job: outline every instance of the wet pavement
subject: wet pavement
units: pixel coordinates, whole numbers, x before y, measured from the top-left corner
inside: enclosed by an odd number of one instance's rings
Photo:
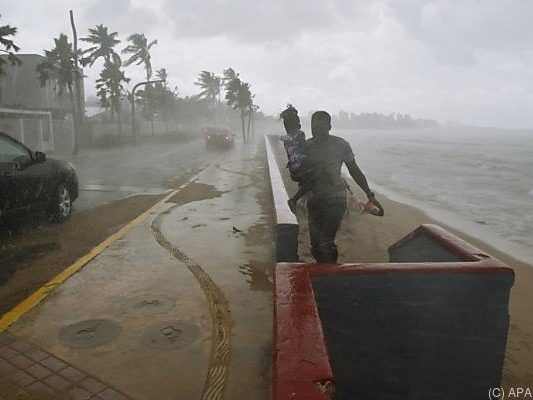
[[[256,144],[242,145],[224,153],[193,182],[181,190],[150,216],[56,289],[36,307],[24,315],[8,329],[9,333],[50,353],[133,399],[269,399],[271,395],[272,326],[272,268],[274,260],[270,195],[262,140]],[[140,186],[124,182],[122,186]],[[101,186],[107,182],[93,182]]]
[[[57,157],[73,164],[76,168],[80,183],[80,196],[75,203],[74,213],[93,208],[99,205],[134,195],[147,194],[160,194],[178,186],[181,177],[193,175],[193,171],[199,170],[218,159],[223,152],[215,150],[206,151],[204,140],[200,139],[184,142],[158,143],[145,143],[141,145],[85,152],[75,157],[69,156],[63,156]]]

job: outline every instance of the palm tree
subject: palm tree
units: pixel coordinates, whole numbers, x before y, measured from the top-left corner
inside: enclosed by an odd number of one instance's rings
[[[153,46],[157,44],[157,39],[149,42],[144,34],[135,33],[129,36],[127,39],[130,43],[127,47],[122,50],[122,54],[130,54],[130,56],[123,65],[128,66],[134,63],[138,65],[144,64],[146,72],[146,80],[149,81],[152,76],[152,68],[150,50]],[[155,109],[155,97],[152,92],[152,86],[148,85],[143,92],[139,91],[139,95],[144,94],[144,98],[143,98],[145,106],[145,115],[149,116],[152,129],[152,135],[154,135],[153,120]]]
[[[255,107],[256,107],[253,102],[253,97],[254,99],[255,95],[252,95],[250,91],[249,95],[249,99],[247,107],[248,120],[247,131],[247,140],[251,139],[250,138],[250,132],[251,124]]]
[[[204,98],[213,103],[218,99],[220,92],[221,80],[221,76],[216,76],[213,72],[209,72],[204,70],[200,72],[198,79],[194,84],[200,87],[202,91],[199,95],[200,98]]]
[[[116,112],[119,126],[119,138],[122,139],[121,103],[124,88],[123,84],[127,83],[131,80],[125,76],[124,72],[121,68],[122,64],[120,58],[117,54],[117,59],[113,62],[107,62],[99,77],[96,82],[97,94],[100,98],[101,106],[111,109],[112,115]]]
[[[162,68],[156,71],[156,76],[158,80],[162,80],[164,82],[156,83],[154,87],[155,91],[155,95],[156,109],[160,111],[163,118],[165,122],[165,130],[167,134],[169,131],[169,127],[168,123],[170,118],[174,115],[177,103],[177,86],[174,92],[168,88],[168,74],[166,68]]]
[[[0,26],[0,43],[5,49],[0,49],[0,53],[7,54],[7,59],[13,66],[22,64],[22,62],[14,53],[18,52],[20,49],[9,37],[13,36],[17,33],[17,28],[9,25]],[[3,68],[6,61],[4,58],[0,57],[0,76],[4,76],[5,72]]]
[[[54,47],[50,50],[45,50],[45,60],[37,66],[37,70],[42,87],[49,81],[55,81],[58,88],[58,95],[62,95],[67,90],[69,95],[73,117],[74,127],[74,139],[73,154],[77,153],[78,132],[77,119],[77,112],[75,104],[73,87],[75,79],[79,78],[79,72],[75,64],[75,59],[76,55],[73,50],[72,45],[65,34],[60,34],[59,38],[54,39]]]
[[[200,72],[197,81],[193,83],[203,89],[198,96],[199,98],[207,100],[208,104],[213,106],[216,119],[218,119],[217,102],[220,103],[220,96],[222,83],[222,79],[220,76],[216,76],[213,72],[209,72],[204,70]]]
[[[231,106],[236,110],[240,110],[243,137],[243,141],[246,142],[247,140],[245,128],[245,116],[248,111],[252,105],[252,95],[250,91],[249,84],[242,81],[237,77],[235,77],[226,84],[226,103]]]
[[[235,72],[236,71],[232,68],[230,67],[223,71],[223,76],[222,80],[225,84],[226,85],[231,81],[236,78],[239,78],[239,74]]]
[[[130,58],[125,61],[124,66],[128,66],[134,63],[138,65],[144,64],[146,71],[146,76],[147,80],[150,80],[152,73],[152,68],[150,50],[153,46],[157,44],[157,40],[153,40],[149,44],[147,39],[144,34],[140,34],[136,33],[129,36],[127,39],[130,43],[127,47],[122,50],[122,54],[131,54]]]
[[[166,90],[167,86],[168,74],[165,68],[160,68],[162,69],[156,70],[156,78],[159,80],[163,80],[163,86]]]
[[[83,41],[93,45],[81,53],[88,56],[81,59],[82,65],[88,65],[92,66],[97,59],[103,58],[106,64],[108,63],[115,62],[121,58],[119,56],[114,49],[115,46],[121,42],[117,37],[119,33],[115,32],[108,33],[108,28],[101,24],[93,28],[89,29],[89,36],[80,39]]]

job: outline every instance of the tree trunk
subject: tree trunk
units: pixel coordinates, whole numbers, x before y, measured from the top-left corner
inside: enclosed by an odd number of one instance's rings
[[[78,131],[78,127],[76,115],[76,107],[75,103],[73,90],[71,85],[68,86],[69,97],[71,105],[73,118],[73,147],[72,154],[77,156],[78,152]]]
[[[152,136],[155,136],[154,126],[154,122],[153,113],[150,119],[151,126]]]
[[[241,109],[241,118],[242,126],[243,142],[246,143],[246,139],[245,124],[245,120],[244,109]]]
[[[117,116],[119,131],[119,144],[122,144],[122,129],[121,112],[121,108],[120,99],[119,102],[117,105]]]
[[[250,133],[251,121],[253,112],[251,110],[248,117],[247,135],[247,139],[249,142],[250,138]]]
[[[69,12],[71,25],[73,33],[74,62],[74,66],[76,71],[76,75],[74,78],[74,82],[76,95],[77,111],[74,115],[74,119],[78,121],[77,122],[78,127],[83,125],[84,119],[84,111],[82,105],[83,104],[82,97],[82,86],[81,84],[82,74],[79,69],[78,57],[77,33],[74,21],[73,11],[71,9]]]
[[[252,129],[251,127],[252,133],[252,138],[255,138],[255,121],[254,114],[252,114]]]

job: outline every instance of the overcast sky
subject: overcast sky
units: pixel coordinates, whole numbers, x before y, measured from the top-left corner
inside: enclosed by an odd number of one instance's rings
[[[284,0],[178,0],[90,0],[78,1],[56,0],[0,0],[1,24],[10,23],[19,29],[16,40],[24,53],[41,53],[52,46],[54,37],[63,32],[71,35],[67,10],[74,9],[79,35],[85,36],[89,28],[102,23],[118,33],[123,42],[129,34],[139,32],[159,41],[152,53],[154,69],[167,68],[172,86],[177,85],[181,95],[195,94],[198,90],[193,84],[200,69],[219,73],[231,65],[250,85],[263,111],[270,114],[277,113],[290,101],[305,113],[309,110],[320,109],[336,112],[341,109],[356,112],[408,113],[416,117],[435,118],[441,121],[459,121],[478,125],[533,128],[533,0],[328,0],[324,1]],[[94,80],[101,67],[96,65],[87,71],[86,92],[94,95]],[[127,67],[127,74],[135,81],[144,78],[141,66]]]

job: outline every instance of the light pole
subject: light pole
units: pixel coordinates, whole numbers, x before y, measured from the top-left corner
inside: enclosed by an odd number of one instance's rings
[[[137,144],[137,139],[135,123],[135,92],[139,86],[140,86],[157,83],[162,83],[167,81],[163,79],[158,80],[146,81],[145,81],[137,83],[133,88],[132,93],[132,132],[133,144]]]

